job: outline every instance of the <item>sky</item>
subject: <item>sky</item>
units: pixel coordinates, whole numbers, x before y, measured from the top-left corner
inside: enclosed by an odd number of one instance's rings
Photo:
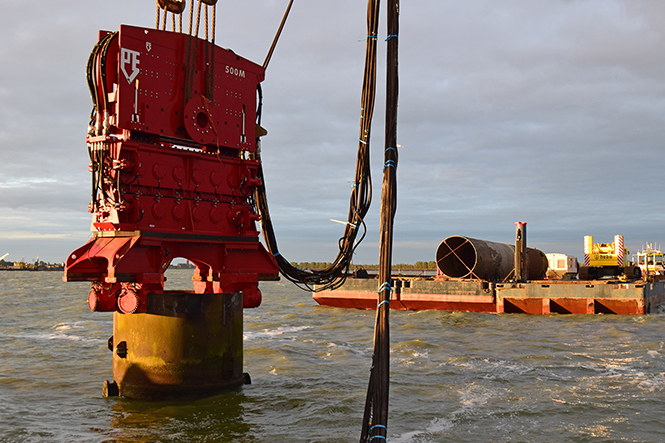
[[[658,0],[421,0],[400,2],[400,67],[398,205],[395,221],[393,263],[435,260],[436,247],[448,236],[457,235],[510,244],[515,242],[515,221],[527,221],[527,244],[546,253],[556,252],[583,257],[583,236],[592,234],[596,242],[612,242],[615,234],[622,234],[632,254],[648,243],[665,244],[663,190],[665,183],[665,2]],[[89,191],[90,183],[85,137],[91,106],[84,68],[99,29],[116,30],[120,24],[155,27],[155,2],[148,0],[74,0],[21,2],[0,0],[0,254],[14,260],[61,262],[90,237]],[[296,1],[262,83],[264,93],[262,155],[269,204],[281,253],[290,261],[333,261],[344,227],[330,219],[345,220],[355,169],[366,32],[366,1]],[[246,0],[218,3],[215,43],[259,64],[263,63],[288,0]],[[385,8],[382,4],[377,99],[372,135],[374,199],[367,221],[367,237],[357,250],[355,263],[378,263],[385,87]]]

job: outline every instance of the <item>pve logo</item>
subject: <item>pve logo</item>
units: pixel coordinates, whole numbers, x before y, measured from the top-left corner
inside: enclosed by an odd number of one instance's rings
[[[127,49],[121,48],[120,64],[121,70],[130,84],[135,80],[141,70],[138,68],[139,62],[139,58],[140,52]]]

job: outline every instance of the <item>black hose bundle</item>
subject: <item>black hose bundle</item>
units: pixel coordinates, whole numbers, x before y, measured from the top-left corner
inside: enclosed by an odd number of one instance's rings
[[[394,217],[397,207],[397,178],[396,174],[398,159],[397,128],[398,93],[399,89],[398,70],[399,0],[388,0],[387,5],[388,13],[387,28],[388,32],[387,59],[385,139],[384,164],[381,204],[380,251],[378,300],[374,334],[374,350],[362,425],[360,443],[369,443],[379,440],[386,440],[387,430],[389,395],[389,369],[390,351],[389,316],[391,294],[393,293],[391,274]]]
[[[103,36],[93,48],[89,57],[86,69],[86,77],[93,104],[90,119],[90,127],[95,125],[97,115],[101,115],[108,106],[107,100],[108,94],[106,82],[106,58],[111,42],[119,33],[116,31]],[[98,84],[96,74],[99,71],[101,78],[100,84]],[[105,101],[100,104],[100,98]]]
[[[93,48],[89,57],[86,69],[86,77],[93,104],[90,116],[88,134],[92,136],[98,135],[102,128],[104,113],[108,108],[108,89],[106,77],[106,59],[112,41],[118,36],[118,32],[113,32],[104,35]],[[98,206],[98,193],[101,193],[104,203],[112,200],[103,185],[105,181],[112,181],[113,179],[106,171],[105,165],[108,160],[106,151],[88,143],[88,151],[90,160],[92,175],[91,200],[91,210],[96,210]]]
[[[364,238],[366,231],[364,220],[370,206],[372,194],[370,164],[370,135],[375,101],[376,83],[376,59],[379,0],[368,0],[366,51],[361,104],[360,130],[355,179],[350,199],[350,206],[344,234],[338,241],[339,253],[330,266],[320,271],[313,271],[296,268],[279,253],[274,230],[269,214],[263,170],[259,167],[258,176],[261,180],[261,184],[256,190],[256,205],[260,215],[263,233],[268,249],[276,258],[280,271],[285,278],[303,289],[310,291],[319,291],[338,288],[344,283],[356,248]],[[259,88],[259,105],[257,113],[258,124],[260,124],[262,101],[262,94]],[[260,152],[257,148],[257,157],[260,161]]]

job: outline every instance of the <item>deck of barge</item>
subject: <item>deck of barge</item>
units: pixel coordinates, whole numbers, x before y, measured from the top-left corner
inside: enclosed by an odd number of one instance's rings
[[[494,283],[476,280],[405,278],[396,277],[393,281],[393,290],[390,307],[397,310],[437,310],[496,313],[561,314],[642,314],[655,312],[660,306],[665,305],[665,281],[656,282],[608,280],[543,280],[524,283]],[[346,308],[376,309],[378,284],[376,279],[361,279],[349,278],[342,287],[332,291],[313,292],[313,300],[322,305]]]

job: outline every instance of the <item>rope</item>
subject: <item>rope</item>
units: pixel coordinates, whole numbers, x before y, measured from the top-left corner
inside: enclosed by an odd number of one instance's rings
[[[204,38],[207,42],[209,38],[208,30],[209,26],[208,11],[208,6],[207,4],[205,8],[204,18],[205,36]]]
[[[192,35],[193,16],[194,1],[195,0],[190,0],[190,9],[189,28],[189,35]]]
[[[198,39],[200,24],[202,4],[200,0],[199,1],[197,11],[196,25],[195,28],[195,35]]]
[[[384,289],[386,289],[390,292],[393,292],[393,288],[391,286],[389,282],[384,282],[379,288],[378,293],[380,294],[382,293]]]
[[[215,41],[216,25],[216,3],[212,8],[212,39],[213,45]]]

